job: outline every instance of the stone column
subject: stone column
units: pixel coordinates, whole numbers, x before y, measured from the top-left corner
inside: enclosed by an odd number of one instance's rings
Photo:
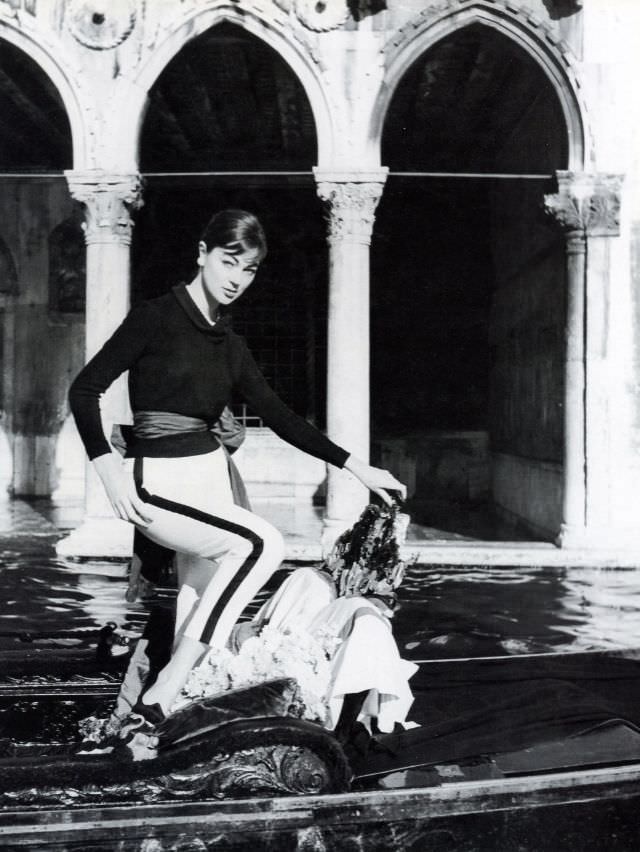
[[[325,206],[328,229],[329,257],[329,306],[327,348],[327,431],[330,438],[356,456],[368,462],[370,446],[370,429],[369,250],[376,208],[382,193],[387,174],[387,169],[364,173],[332,173],[315,169],[318,193]],[[368,499],[367,491],[350,473],[329,466],[323,541],[324,548],[330,547],[337,536],[355,520]]]
[[[140,176],[136,174],[113,175],[100,172],[80,172],[68,171],[66,175],[71,194],[85,209],[84,229],[87,248],[86,323],[86,359],[90,360],[125,317],[129,308],[130,284],[130,248],[133,226],[132,213],[142,205]],[[131,552],[133,529],[131,525],[114,517],[100,481],[92,466],[86,463],[85,520],[70,536],[58,543],[57,550],[60,555],[93,557],[108,556],[128,556]],[[101,399],[101,410],[105,433],[108,438],[113,423],[130,419],[126,381],[122,375]]]
[[[562,547],[615,547],[615,518],[612,513],[612,495],[616,474],[616,459],[611,450],[611,438],[615,425],[616,373],[611,354],[611,336],[617,332],[610,325],[610,242],[621,233],[619,224],[621,177],[617,175],[575,173],[562,171],[557,173],[559,192],[545,197],[546,210],[555,218],[566,234],[567,264],[567,297],[564,420],[564,495],[562,523],[557,542]]]

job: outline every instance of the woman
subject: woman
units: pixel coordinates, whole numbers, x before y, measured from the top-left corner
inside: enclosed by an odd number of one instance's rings
[[[264,231],[254,215],[241,210],[225,210],[212,217],[198,245],[198,275],[187,285],[175,286],[171,292],[135,307],[104,346],[79,374],[70,389],[70,402],[80,435],[117,516],[134,524],[149,539],[181,554],[179,578],[182,611],[180,631],[171,659],[135,706],[150,722],[163,719],[193,666],[209,647],[223,648],[240,613],[283,560],[282,535],[262,518],[233,503],[224,451],[209,426],[217,419],[235,390],[282,439],[318,458],[350,471],[368,488],[390,503],[389,488],[404,494],[404,487],[389,472],[373,467],[347,453],[287,407],[267,384],[242,338],[235,334],[219,311],[235,302],[251,284],[267,251]],[[132,480],[104,436],[98,398],[123,371],[129,370],[129,394],[134,417],[133,436],[125,455],[135,458]]]

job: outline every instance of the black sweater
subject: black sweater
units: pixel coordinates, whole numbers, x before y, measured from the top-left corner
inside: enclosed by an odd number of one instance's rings
[[[231,330],[227,318],[223,318],[214,325],[209,324],[189,295],[183,284],[163,296],[143,303],[132,310],[112,336],[83,369],[72,384],[69,396],[71,408],[82,440],[91,459],[112,451],[103,431],[99,406],[99,397],[121,373],[129,369],[129,394],[133,411],[166,411],[196,417],[213,424],[236,390],[258,415],[281,437],[301,450],[342,468],[349,454],[284,404],[266,382],[243,339]],[[219,443],[212,433],[205,431],[137,441],[129,448],[128,455],[166,457],[186,456],[208,452]]]

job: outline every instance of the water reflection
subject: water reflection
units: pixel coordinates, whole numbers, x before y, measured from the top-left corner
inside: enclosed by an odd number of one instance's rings
[[[402,610],[396,619],[395,634],[405,654],[413,659],[425,659],[470,656],[579,651],[631,647],[640,645],[640,571],[614,570],[581,567],[559,568],[427,566],[416,565],[409,570],[404,584]]]
[[[401,604],[395,619],[394,631],[403,655],[413,660],[455,657],[576,651],[640,646],[640,571],[581,568],[510,568],[413,565],[408,571],[401,590]],[[126,602],[126,566],[122,563],[93,561],[80,564],[54,558],[51,542],[25,539],[0,551],[0,567],[4,596],[0,614],[0,648],[18,647],[26,639],[43,642],[47,637],[79,643],[91,640],[96,630],[111,620],[130,635],[139,635],[147,613],[145,604]],[[252,612],[284,578],[281,570],[253,603]]]
[[[28,542],[21,540],[19,547],[3,549],[0,553],[0,571],[5,598],[0,611],[0,648],[14,647],[26,637],[30,640],[55,637],[59,639],[66,635],[80,643],[108,621],[113,621],[128,633],[139,634],[146,618],[146,608],[140,603],[131,604],[125,601],[126,582],[125,573],[126,567],[123,563],[101,562],[74,563],[58,559],[51,553],[52,549],[40,541]]]

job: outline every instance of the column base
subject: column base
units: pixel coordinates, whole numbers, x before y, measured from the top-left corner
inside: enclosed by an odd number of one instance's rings
[[[621,551],[634,552],[640,555],[640,529],[635,527],[598,527],[592,526],[586,527],[563,524],[555,541],[556,545],[563,549],[569,549],[616,552]]]
[[[130,523],[114,518],[101,518],[87,517],[80,526],[56,544],[56,551],[59,556],[85,558],[111,558],[128,559],[132,556],[134,527]]]

